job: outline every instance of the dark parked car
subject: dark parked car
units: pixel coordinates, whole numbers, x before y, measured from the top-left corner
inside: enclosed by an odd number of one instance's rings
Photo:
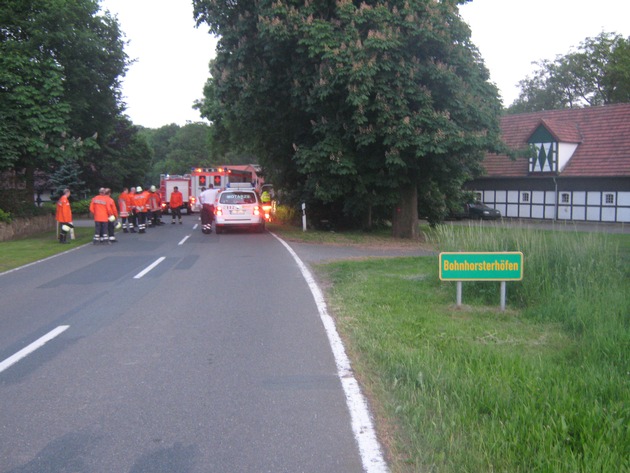
[[[464,218],[488,220],[492,220],[501,219],[501,212],[485,205],[477,201],[476,203],[464,204],[462,208],[461,212],[452,212],[451,217],[459,220]]]

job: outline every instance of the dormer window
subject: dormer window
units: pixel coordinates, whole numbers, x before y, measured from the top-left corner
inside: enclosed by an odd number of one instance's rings
[[[532,173],[558,172],[558,143],[545,127],[541,124],[530,137],[528,142],[532,151],[529,161],[529,172]]]

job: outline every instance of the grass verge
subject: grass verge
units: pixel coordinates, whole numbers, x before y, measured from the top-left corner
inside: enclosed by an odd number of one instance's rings
[[[25,238],[0,242],[0,252],[3,256],[0,260],[0,273],[8,270],[13,269],[38,260],[49,257],[88,242],[93,238],[93,229],[76,227],[75,230],[75,240],[71,240],[71,244],[59,244],[56,238],[56,231],[45,232]]]
[[[454,283],[439,283],[437,257],[341,262],[317,267],[318,273],[332,283],[327,297],[359,377],[369,394],[378,417],[381,438],[386,439],[393,472],[630,472],[630,317],[630,280],[624,254],[607,235],[601,235],[484,228],[473,229],[445,227],[428,236],[440,250],[462,249],[473,251],[520,250],[526,255],[524,283],[518,288],[508,283],[508,312],[499,312],[499,283],[465,284],[465,309],[454,308]]]

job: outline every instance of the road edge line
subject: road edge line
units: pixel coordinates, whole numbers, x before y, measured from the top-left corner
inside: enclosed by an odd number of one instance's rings
[[[346,353],[345,348],[336,328],[334,320],[329,314],[323,293],[316,282],[311,272],[288,243],[272,232],[268,232],[286,248],[296,262],[303,276],[309,287],[315,301],[331,347],[337,368],[337,373],[342,385],[351,418],[352,429],[358,446],[364,471],[368,473],[388,473],[389,469],[383,457],[382,449],[376,435],[367,401],[361,391],[359,384],[353,374],[350,361]]]

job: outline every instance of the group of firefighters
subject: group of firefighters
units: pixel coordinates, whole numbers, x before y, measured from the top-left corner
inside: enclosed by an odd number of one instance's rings
[[[98,195],[92,198],[89,208],[94,217],[95,229],[93,244],[110,244],[116,241],[115,230],[122,228],[124,233],[146,233],[147,227],[163,225],[164,223],[161,218],[162,200],[154,185],[147,191],[139,187],[123,188],[118,198],[118,206],[111,196],[111,188],[100,188]],[[69,201],[70,190],[66,188],[57,203],[56,218],[60,225],[59,243],[68,243],[68,236],[73,230],[72,214]],[[176,216],[182,224],[181,215],[181,208],[183,204],[183,194],[175,187],[170,197],[170,205],[172,212],[172,223],[175,224]]]
[[[122,228],[124,233],[146,233],[147,227],[163,225],[162,217],[162,200],[154,185],[148,191],[139,186],[123,189],[118,198],[118,206],[111,196],[111,188],[100,188],[98,195],[92,198],[89,208],[94,217],[95,229],[93,244],[110,244],[117,241],[115,234],[116,230]],[[73,230],[72,214],[69,200],[70,190],[66,188],[57,203],[56,219],[60,226],[59,237],[59,243],[69,243],[67,239]],[[203,188],[200,195],[202,232],[207,234],[212,232],[212,224],[214,220],[214,208],[217,196],[221,191],[210,184],[208,189]],[[172,224],[176,224],[176,219],[182,224],[181,209],[184,205],[183,196],[178,187],[174,187],[169,203],[172,216]],[[271,196],[268,190],[262,190],[261,199],[263,206],[271,204]]]

